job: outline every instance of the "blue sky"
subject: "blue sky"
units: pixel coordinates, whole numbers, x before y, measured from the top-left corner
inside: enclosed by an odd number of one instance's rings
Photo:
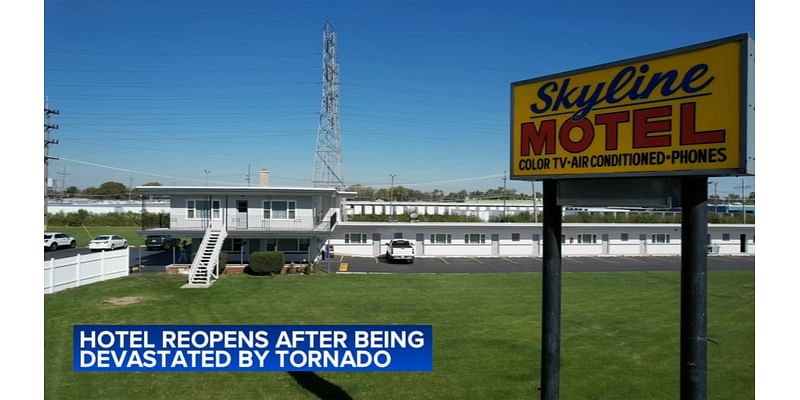
[[[390,173],[397,174],[395,183],[424,190],[485,189],[502,186],[502,175],[508,166],[509,84],[515,81],[661,51],[742,33],[755,37],[754,1],[588,2],[488,1],[335,1],[118,1],[108,2],[67,0],[44,2],[44,92],[51,108],[60,109],[51,154],[62,158],[51,164],[50,176],[82,188],[111,180],[138,185],[148,181],[192,185],[203,184],[207,174],[209,184],[244,185],[249,164],[256,182],[259,168],[269,168],[274,186],[310,186],[321,95],[321,44],[323,23],[330,19],[337,31],[337,53],[341,69],[341,135],[345,182],[388,187]],[[741,178],[718,179],[718,193],[740,192]],[[509,181],[509,186],[529,193],[530,183]],[[746,192],[754,191],[754,178],[745,178]]]

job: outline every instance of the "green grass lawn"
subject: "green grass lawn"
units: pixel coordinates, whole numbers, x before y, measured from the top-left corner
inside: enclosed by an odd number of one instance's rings
[[[346,372],[321,372],[316,375],[356,399],[538,399],[540,348],[541,275],[536,273],[500,274],[311,275],[265,277],[225,276],[208,290],[181,290],[186,277],[160,274],[144,274],[72,289],[45,297],[45,395],[51,399],[314,399],[319,397],[304,388],[286,372],[240,373],[77,373],[72,371],[72,325],[82,324],[433,324],[433,371],[428,373]],[[561,386],[561,399],[675,399],[679,397],[679,274],[671,272],[646,273],[567,273],[563,275]],[[713,342],[708,345],[708,399],[749,399],[755,396],[754,272],[710,272],[709,276],[708,333]],[[141,296],[142,302],[121,307],[103,303],[107,298]]]

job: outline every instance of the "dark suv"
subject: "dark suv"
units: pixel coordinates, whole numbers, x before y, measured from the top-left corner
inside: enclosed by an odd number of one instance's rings
[[[179,243],[179,239],[170,237],[169,235],[148,235],[145,240],[145,245],[148,250],[163,249],[170,249],[174,247]]]

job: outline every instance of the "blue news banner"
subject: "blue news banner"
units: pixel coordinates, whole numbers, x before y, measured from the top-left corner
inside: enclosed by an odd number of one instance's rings
[[[78,371],[328,371],[432,371],[432,325],[177,325],[75,325],[73,329],[73,370]]]

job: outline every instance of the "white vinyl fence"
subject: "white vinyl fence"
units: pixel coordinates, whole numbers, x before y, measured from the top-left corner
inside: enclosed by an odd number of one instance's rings
[[[129,275],[129,249],[124,249],[85,255],[77,255],[73,257],[58,259],[52,259],[44,262],[44,288],[45,294],[52,293],[71,288]]]

